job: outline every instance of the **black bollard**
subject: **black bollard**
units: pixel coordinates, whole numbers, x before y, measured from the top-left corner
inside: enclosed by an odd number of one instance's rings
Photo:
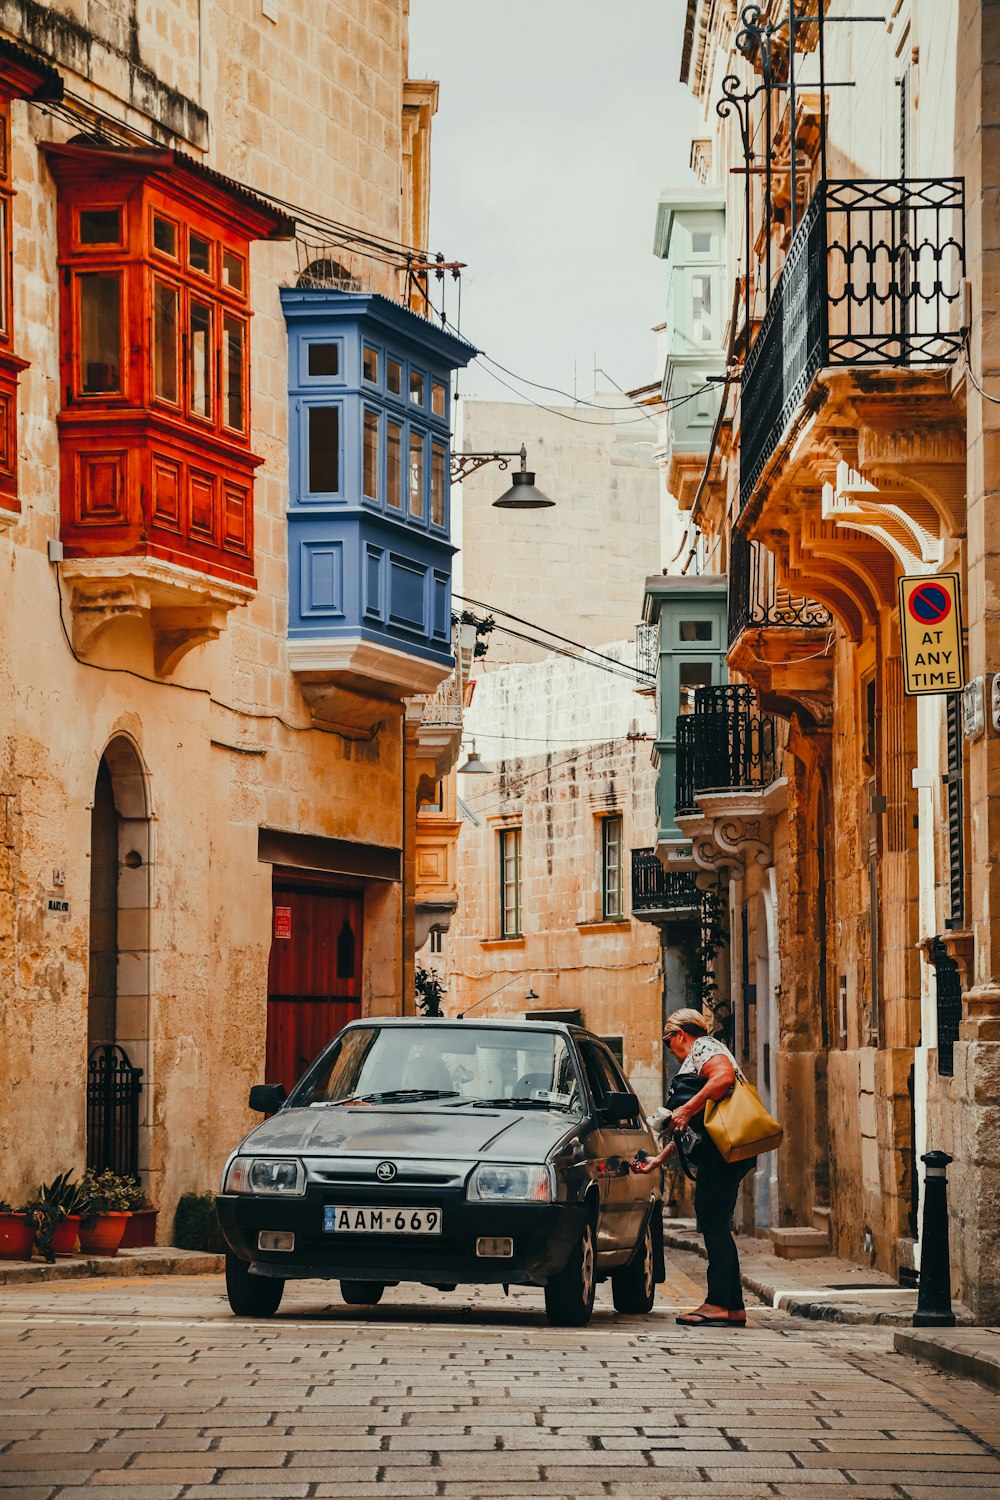
[[[920,1251],[920,1270],[917,1308],[912,1320],[914,1327],[955,1327],[956,1321],[951,1305],[951,1293],[946,1169],[954,1159],[942,1151],[931,1151],[920,1157],[926,1168]]]

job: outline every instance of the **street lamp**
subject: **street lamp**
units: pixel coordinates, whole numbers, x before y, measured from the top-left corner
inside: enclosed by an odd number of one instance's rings
[[[495,462],[502,471],[507,469],[512,458],[521,458],[521,467],[511,475],[512,481],[511,487],[492,503],[495,508],[527,510],[552,507],[555,503],[535,487],[535,471],[527,471],[527,448],[523,444],[518,452],[506,452],[502,451],[453,453],[450,460],[450,475],[452,483],[459,483],[479,469]]]
[[[465,764],[459,767],[457,774],[491,774],[491,769],[478,757],[474,740],[473,739],[471,752]]]

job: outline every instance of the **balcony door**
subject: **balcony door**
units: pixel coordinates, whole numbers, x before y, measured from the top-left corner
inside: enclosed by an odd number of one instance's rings
[[[289,1091],[313,1060],[346,1023],[361,1014],[363,893],[274,873],[272,935],[269,963],[265,1081],[282,1084]]]

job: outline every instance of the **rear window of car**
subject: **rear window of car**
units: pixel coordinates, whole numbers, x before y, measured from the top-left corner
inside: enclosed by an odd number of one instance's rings
[[[531,1100],[569,1109],[581,1107],[581,1096],[571,1047],[562,1033],[441,1024],[430,1026],[364,1026],[347,1029],[306,1076],[289,1101],[297,1107],[362,1101],[369,1096],[425,1093],[447,1101]]]

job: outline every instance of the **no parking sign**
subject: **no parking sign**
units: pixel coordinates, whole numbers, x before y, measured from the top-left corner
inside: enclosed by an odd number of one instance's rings
[[[900,577],[899,582],[899,606],[905,693],[909,695],[952,693],[960,692],[965,682],[962,637],[960,584],[959,575],[951,573],[927,577]]]

